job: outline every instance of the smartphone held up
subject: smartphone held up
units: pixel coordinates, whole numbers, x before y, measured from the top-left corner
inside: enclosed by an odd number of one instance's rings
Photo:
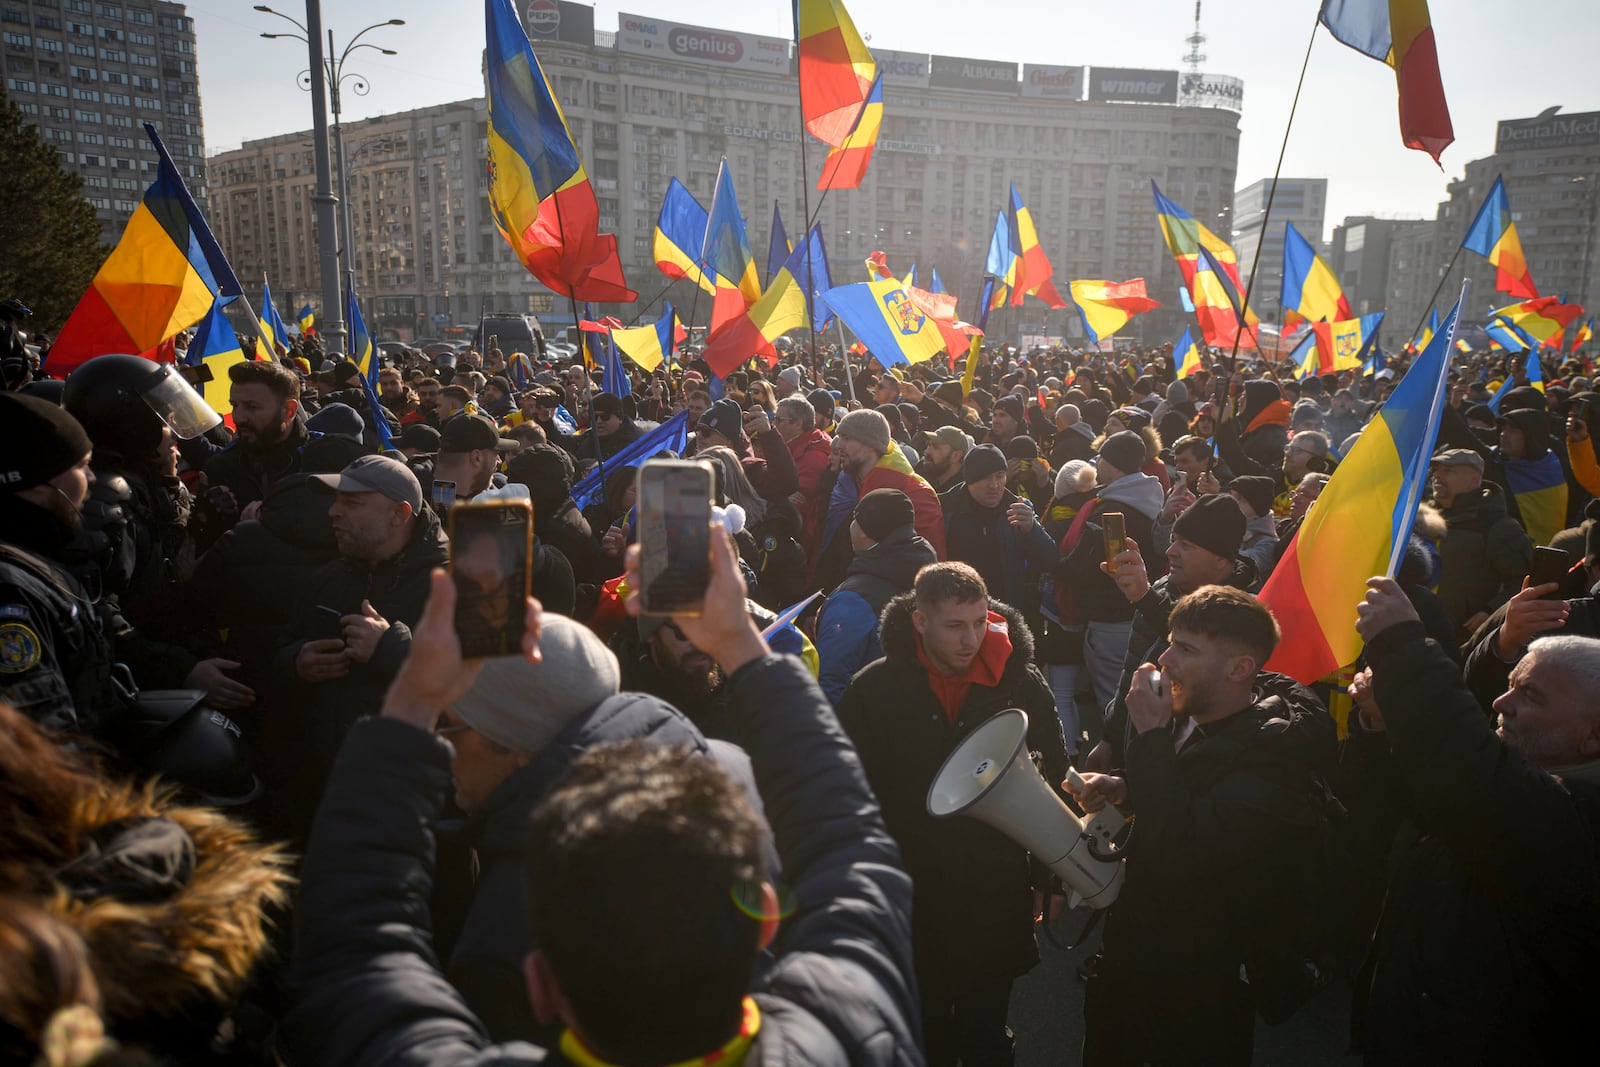
[[[461,642],[463,659],[472,659],[516,654],[520,649],[525,630],[527,598],[531,595],[533,517],[531,505],[526,499],[459,504],[449,510],[450,570],[457,592],[455,628]]]
[[[699,615],[710,580],[710,530],[714,472],[707,461],[652,460],[640,466],[638,485],[638,539],[640,550],[640,607],[642,614],[666,614]]]

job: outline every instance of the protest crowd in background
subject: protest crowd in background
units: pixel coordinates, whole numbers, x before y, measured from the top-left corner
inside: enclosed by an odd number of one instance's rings
[[[229,372],[233,423],[187,437],[149,390],[167,371],[145,359],[103,356],[50,383],[14,328],[0,415],[0,683],[5,834],[0,997],[7,1057],[23,1062],[87,1030],[102,1062],[536,1062],[670,1063],[722,1051],[760,1062],[1006,1063],[1030,1035],[1006,1027],[1012,983],[1035,965],[1044,928],[1067,929],[1057,882],[1013,840],[977,820],[928,816],[928,784],[956,742],[1000,709],[1023,708],[1040,770],[1083,810],[1115,803],[1133,819],[1125,885],[1085,965],[1084,1063],[1249,1063],[1257,1017],[1283,1016],[1336,982],[1354,991],[1350,1048],[1373,1063],[1562,1059],[1594,990],[1600,721],[1587,690],[1600,675],[1599,540],[1588,364],[1572,358],[1530,389],[1521,360],[1478,354],[1456,361],[1418,518],[1393,580],[1374,581],[1359,614],[1365,652],[1353,669],[1303,685],[1262,668],[1301,629],[1256,599],[1341,465],[1372,429],[1405,365],[1296,379],[1252,352],[1175,379],[1170,351],[982,350],[970,381],[941,359],[908,367],[823,345],[715,378],[691,348],[656,372],[610,381],[583,360],[532,352],[390,350],[369,405],[352,368],[303,338],[283,360],[241,362]],[[711,601],[701,618],[635,617],[627,605],[638,461],[659,454],[709,459],[717,505],[740,505],[743,526],[715,544]],[[447,609],[448,511],[484,494],[530,499],[535,517],[532,632],[541,654],[462,665]],[[1559,525],[1536,539],[1565,553],[1554,586],[1525,587],[1535,545],[1519,466],[1557,470]],[[1102,526],[1119,513],[1128,539],[1108,569]],[[768,642],[758,632],[815,590],[823,594]],[[189,697],[155,709],[139,693]],[[1497,414],[1484,403],[1509,374]]]

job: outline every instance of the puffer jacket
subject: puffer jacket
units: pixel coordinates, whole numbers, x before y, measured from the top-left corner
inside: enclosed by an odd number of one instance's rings
[[[817,618],[815,642],[820,666],[819,684],[835,706],[858,670],[883,655],[878,629],[881,613],[893,597],[911,589],[918,570],[938,560],[931,546],[910,527],[905,527],[886,536],[884,540],[856,554],[843,582],[829,595]]]
[[[1600,762],[1549,773],[1498,738],[1447,654],[1413,621],[1381,631],[1365,648],[1386,726],[1383,770],[1398,785],[1390,794],[1409,822],[1391,851],[1387,895],[1366,967],[1359,979],[1353,1018],[1356,1047],[1368,1064],[1566,1064],[1589,1040],[1588,1023],[1600,986],[1594,963],[1600,952]]]
[[[245,446],[237,439],[227,448],[210,459],[203,468],[208,485],[225,487],[230,491],[241,509],[251,502],[265,499],[273,484],[283,478],[300,470],[301,453],[310,438],[304,424],[305,417],[302,409],[292,422],[285,440],[263,449]]]
[[[799,539],[809,558],[819,549],[828,500],[825,485],[831,453],[831,437],[818,426],[786,443],[796,469],[798,486],[797,493],[803,499],[800,507],[802,531]]]
[[[741,710],[739,742],[750,756],[797,909],[786,917],[768,954],[758,959],[750,990],[762,1013],[762,1026],[743,1063],[749,1067],[877,1065],[910,1067],[921,1063],[910,951],[911,887],[855,756],[814,681],[794,658],[769,654],[735,671],[728,683]],[[379,717],[357,724],[342,752],[306,858],[295,963],[291,976],[298,1002],[283,1024],[284,1044],[294,1064],[367,1065],[560,1065],[570,1062],[557,1048],[546,1051],[527,1043],[494,1044],[435,963],[426,901],[431,893],[436,826],[451,786],[450,747],[439,738],[401,722]]]
[[[947,756],[964,737],[1001,710],[1020,707],[1029,717],[1028,747],[1042,754],[1045,780],[1058,784],[1065,774],[1066,752],[1052,692],[1032,660],[1034,648],[1031,633],[1019,612],[991,597],[988,609],[1005,619],[1012,647],[997,686],[972,685],[954,722],[947,717],[930,684],[927,668],[920,662],[912,617],[913,593],[897,596],[883,612],[880,634],[885,656],[860,671],[839,702],[839,719],[855,743],[866,777],[883,806],[885,822],[900,846],[916,890],[913,931],[918,979],[926,986],[930,977],[957,994],[1021,975],[1037,962],[1030,894],[1048,880],[1031,868],[1027,852],[995,828],[969,818],[935,819],[926,810],[927,790]]]
[[[991,593],[1011,605],[1020,608],[1026,606],[1040,577],[1048,572],[1059,560],[1056,544],[1038,518],[1025,530],[1013,526],[1008,519],[1009,508],[1021,499],[1008,489],[995,509],[980,508],[963,481],[939,497],[944,516],[947,549],[952,558],[970,564],[983,575]]]

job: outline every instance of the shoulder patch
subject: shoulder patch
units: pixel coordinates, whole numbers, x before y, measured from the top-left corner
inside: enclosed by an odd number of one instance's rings
[[[42,642],[33,629],[21,622],[7,622],[0,625],[0,674],[18,674],[30,670],[39,663],[42,653]]]

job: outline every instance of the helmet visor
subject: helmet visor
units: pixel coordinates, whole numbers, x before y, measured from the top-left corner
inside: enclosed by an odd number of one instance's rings
[[[220,424],[223,419],[184,379],[172,364],[162,364],[160,375],[151,379],[151,384],[141,387],[139,391],[142,398],[179,439],[191,439]]]

